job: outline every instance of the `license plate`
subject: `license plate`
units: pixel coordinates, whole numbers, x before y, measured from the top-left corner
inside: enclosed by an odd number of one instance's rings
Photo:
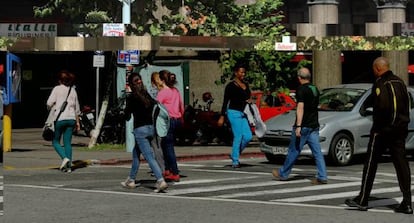
[[[283,155],[287,154],[288,148],[286,147],[272,147],[272,152],[274,155],[281,154],[285,154]]]

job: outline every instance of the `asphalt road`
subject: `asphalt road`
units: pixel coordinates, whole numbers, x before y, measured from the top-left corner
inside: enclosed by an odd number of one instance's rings
[[[229,159],[179,162],[182,179],[177,183],[170,183],[167,193],[153,193],[153,187],[155,182],[149,171],[147,164],[142,164],[138,177],[142,185],[134,189],[121,188],[120,182],[126,178],[129,170],[129,164],[117,165],[95,165],[82,167],[69,174],[63,173],[54,168],[48,167],[31,169],[19,168],[5,170],[5,195],[4,216],[0,217],[7,222],[40,222],[44,223],[53,222],[164,222],[233,222],[237,223],[250,222],[304,222],[308,223],[325,222],[413,222],[414,216],[393,213],[392,208],[402,199],[392,164],[386,158],[379,167],[369,211],[363,212],[352,210],[343,204],[344,198],[356,196],[359,189],[362,167],[360,163],[345,167],[328,167],[329,184],[316,186],[309,184],[315,172],[312,159],[304,159],[298,162],[292,173],[290,181],[282,182],[273,180],[270,171],[279,165],[270,164],[263,158],[242,158],[242,169],[233,170],[229,165]],[[411,159],[410,165],[413,170],[414,165]]]

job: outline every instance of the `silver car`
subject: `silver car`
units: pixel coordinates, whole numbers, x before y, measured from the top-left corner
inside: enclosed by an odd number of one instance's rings
[[[328,88],[321,90],[319,107],[320,141],[322,152],[328,160],[335,165],[349,165],[356,154],[362,154],[366,153],[369,139],[369,134],[372,123],[372,107],[368,109],[367,102],[367,98],[371,92],[372,84],[345,84]],[[266,122],[267,128],[267,132],[261,140],[260,148],[270,162],[275,162],[279,161],[286,156],[296,114],[296,110],[293,110],[270,119]],[[413,100],[414,88],[408,88],[411,102],[411,107],[409,129],[406,145],[407,150],[414,151],[414,123]],[[300,155],[308,156],[312,155],[311,151],[306,144]]]

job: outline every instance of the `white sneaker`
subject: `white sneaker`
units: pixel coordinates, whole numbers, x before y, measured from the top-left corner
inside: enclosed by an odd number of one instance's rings
[[[124,187],[128,188],[132,188],[132,189],[137,187],[138,186],[140,185],[138,184],[137,183],[136,185],[135,180],[131,179],[128,177],[125,181],[121,182],[121,185]]]
[[[61,166],[60,165],[59,170],[64,171],[67,167],[67,166],[70,161],[68,158],[64,158],[62,161]]]
[[[155,185],[156,190],[155,188],[154,192],[158,193],[163,191],[168,188],[168,184],[166,183],[164,179],[160,180],[158,180]]]

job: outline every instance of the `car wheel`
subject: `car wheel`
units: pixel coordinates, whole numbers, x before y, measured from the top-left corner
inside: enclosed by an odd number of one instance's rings
[[[286,156],[280,155],[275,155],[267,153],[265,153],[265,155],[267,159],[270,162],[268,163],[277,164],[283,164],[285,157]]]
[[[335,165],[342,166],[348,165],[351,161],[353,157],[354,153],[354,143],[352,138],[348,135],[344,133],[340,133],[336,135],[335,135],[330,145],[329,154],[329,158],[331,162]]]

